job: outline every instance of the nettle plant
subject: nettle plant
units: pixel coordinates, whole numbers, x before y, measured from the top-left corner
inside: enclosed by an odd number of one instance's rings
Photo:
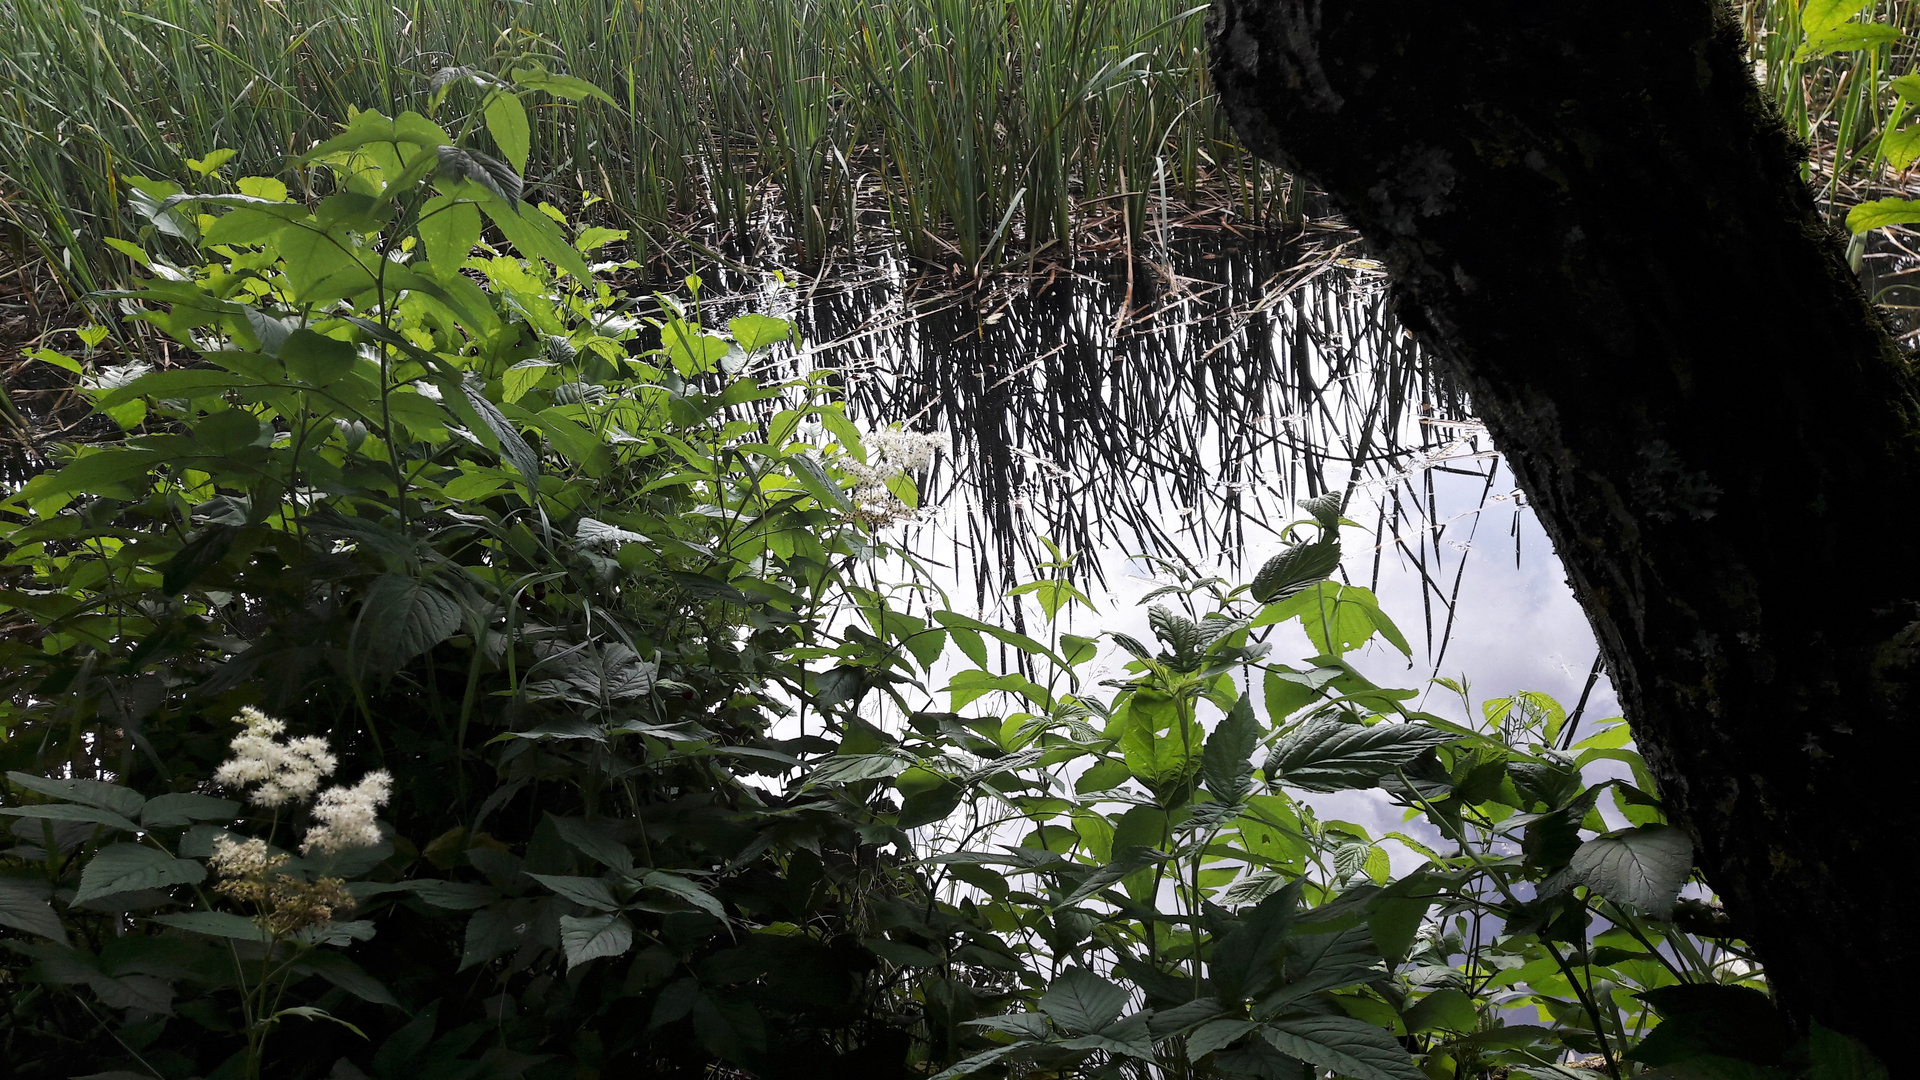
[[[586,261],[620,233],[571,226],[550,207],[523,204],[516,167],[468,147],[427,115],[363,113],[301,161],[319,198],[299,200],[275,177],[222,178],[217,154],[201,160],[207,191],[130,179],[150,229],[119,247],[155,277],[113,300],[172,340],[169,364],[79,365],[94,405],[127,429],[120,443],[83,447],[6,498],[0,599],[8,614],[0,752],[14,779],[13,846],[0,854],[1,971],[16,990],[0,1025],[10,1075],[60,1077],[106,1069],[154,1077],[574,1077],[602,1070],[702,1077],[716,1060],[773,1077],[832,1067],[867,1074],[907,1058],[906,975],[861,945],[870,896],[912,885],[879,847],[894,830],[843,800],[783,790],[777,778],[831,749],[853,706],[836,661],[878,661],[890,646],[843,618],[875,597],[850,575],[886,551],[871,530],[910,512],[925,439],[881,432],[871,455],[820,373],[778,379],[792,326],[754,314],[705,328],[696,301],[642,321]],[[483,119],[510,158],[517,115],[492,80]],[[274,807],[225,798],[249,778],[294,792]],[[363,781],[335,795],[302,787],[334,762]],[[230,748],[235,714],[249,718],[253,758]],[[898,614],[882,624],[928,641],[928,621]],[[544,72],[518,73],[538,91],[576,92]],[[375,844],[367,817],[387,797]],[[797,737],[773,725],[798,710]]]
[[[1681,895],[1693,872],[1690,841],[1663,820],[1647,771],[1618,718],[1587,727],[1543,693],[1472,703],[1464,685],[1441,679],[1480,719],[1468,725],[1414,707],[1419,692],[1374,684],[1351,661],[1371,641],[1405,655],[1409,646],[1368,590],[1327,580],[1339,565],[1340,499],[1311,500],[1303,534],[1244,587],[1171,568],[1149,616],[1155,644],[1113,633],[1125,674],[1090,686],[1098,642],[1061,631],[1063,612],[1092,604],[1066,581],[1070,560],[1055,553],[1052,576],[1013,590],[1038,604],[1047,640],[1007,637],[1021,663],[997,672],[979,650],[946,683],[951,707],[909,712],[901,734],[848,742],[813,774],[855,800],[891,785],[901,828],[914,828],[927,901],[882,907],[876,953],[915,970],[939,1080],[974,1075],[1414,1079],[1523,1073],[1580,1077],[1569,1065],[1621,1075],[1681,1063],[1756,1075],[1791,1076],[1809,1069],[1809,1045],[1741,1035],[1772,1013],[1758,972],[1715,906]],[[1310,794],[1379,790],[1425,828],[1381,834],[1315,813]],[[1292,625],[1313,654],[1289,663],[1274,658],[1275,628]],[[1390,845],[1421,865],[1396,876]]]

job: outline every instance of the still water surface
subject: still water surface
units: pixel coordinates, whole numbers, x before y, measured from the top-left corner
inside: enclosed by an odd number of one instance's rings
[[[949,435],[952,448],[921,483],[929,519],[901,533],[957,607],[1021,622],[1038,614],[1002,604],[1005,589],[1035,576],[1045,537],[1082,556],[1077,578],[1101,610],[1073,614],[1072,632],[1124,631],[1151,641],[1141,597],[1169,580],[1145,555],[1238,584],[1279,548],[1298,501],[1327,491],[1348,492],[1347,516],[1365,528],[1346,528],[1342,580],[1372,588],[1413,645],[1412,661],[1379,642],[1354,659],[1377,683],[1421,689],[1437,674],[1469,682],[1474,702],[1524,689],[1546,691],[1571,708],[1589,682],[1595,642],[1546,538],[1467,402],[1392,317],[1383,278],[1364,260],[1304,256],[1298,248],[1203,238],[1173,245],[1104,275],[1059,273],[992,295],[915,290],[900,265],[881,263],[800,289],[768,288],[746,301],[799,321],[814,365],[840,371],[854,418],[870,429],[892,422]],[[1374,828],[1399,827],[1399,811],[1372,797],[1335,797],[1325,809]],[[1436,686],[1420,705],[1462,719],[1467,706]],[[1588,719],[1618,714],[1604,676],[1592,689]],[[1299,633],[1275,640],[1275,659],[1303,658],[1313,652]]]

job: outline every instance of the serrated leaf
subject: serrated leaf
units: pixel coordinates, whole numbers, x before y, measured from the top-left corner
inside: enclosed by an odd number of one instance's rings
[[[498,899],[499,895],[490,885],[432,880],[422,880],[405,883],[407,888],[429,905],[449,910],[477,910]]]
[[[1339,568],[1341,551],[1337,538],[1328,538],[1312,543],[1294,545],[1268,559],[1254,577],[1251,587],[1253,597],[1263,603],[1271,603],[1295,594],[1309,586],[1325,579]]]
[[[1569,870],[1575,880],[1610,900],[1665,919],[1670,914],[1693,867],[1693,852],[1690,840],[1678,828],[1662,825],[1649,825],[1611,833],[1586,841],[1570,860]]]
[[[594,959],[623,955],[633,946],[633,927],[623,916],[616,913],[584,917],[564,916],[559,919],[562,946],[569,969]]]
[[[670,893],[684,899],[724,922],[726,914],[723,904],[709,892],[685,877],[665,871],[654,871],[647,874],[641,883],[646,887]]]
[[[0,925],[51,939],[64,945],[68,941],[64,927],[48,901],[49,890],[43,885],[37,887],[0,878]]]
[[[1247,1019],[1214,1019],[1187,1036],[1187,1060],[1196,1062],[1208,1054],[1232,1044],[1257,1025]]]
[[[483,115],[488,132],[517,173],[524,174],[530,151],[530,126],[525,108],[514,93],[496,90],[489,94],[483,107]]]
[[[314,949],[306,952],[292,966],[292,970],[317,975],[333,985],[366,1001],[398,1008],[400,1004],[384,984],[340,952],[326,949]]]
[[[359,620],[369,652],[382,666],[396,667],[451,637],[461,624],[461,610],[456,601],[431,585],[405,574],[389,573],[377,579],[367,593]]]
[[[528,873],[527,875],[566,899],[600,911],[617,911],[621,906],[613,895],[609,884],[605,879],[573,876],[551,875]]]
[[[878,754],[840,755],[828,758],[809,772],[803,785],[808,787],[823,784],[841,784],[891,778],[905,771],[911,762],[890,755]]]
[[[231,821],[241,809],[238,802],[193,792],[163,794],[147,801],[140,813],[141,825],[148,828],[188,825],[198,821]]]
[[[206,869],[196,861],[179,859],[153,848],[132,844],[115,844],[99,850],[87,863],[82,873],[80,886],[72,902],[76,904],[121,892],[183,884],[197,884],[205,880]]]
[[[511,208],[517,204],[523,191],[523,182],[520,174],[509,165],[482,153],[450,145],[437,147],[437,171],[442,180],[451,184],[470,181],[508,205],[507,214],[515,213]]]
[[[256,942],[265,942],[271,940],[272,935],[254,919],[231,913],[202,911],[154,916],[148,921],[161,925],[209,936]]]
[[[1331,492],[1327,492],[1313,498],[1300,501],[1298,505],[1310,514],[1323,529],[1333,532],[1339,525],[1343,500],[1341,495]]]
[[[1261,1034],[1280,1052],[1354,1080],[1427,1080],[1408,1052],[1387,1031],[1351,1017],[1331,1015],[1293,1015],[1272,1020]]]
[[[1457,736],[1422,725],[1402,723],[1381,723],[1370,726],[1346,723],[1329,717],[1313,717],[1294,729],[1276,745],[1264,768],[1270,783],[1280,783],[1312,791],[1337,791],[1371,787],[1382,777],[1412,762],[1427,750],[1454,740]]]
[[[1258,742],[1261,728],[1254,715],[1250,696],[1243,693],[1225,718],[1208,736],[1203,749],[1201,775],[1205,788],[1223,803],[1238,803],[1251,791],[1252,753]]]
[[[728,320],[728,331],[741,348],[751,351],[767,347],[788,340],[792,330],[792,324],[786,320],[755,314],[748,314]]]
[[[138,815],[146,800],[138,793],[122,786],[90,779],[52,779],[22,772],[12,771],[7,774],[9,780],[17,786],[67,801],[104,809],[128,818]]]
[[[1896,198],[1884,198],[1854,205],[1847,213],[1847,226],[1852,233],[1858,234],[1885,226],[1911,224],[1920,222],[1920,200]]]
[[[1125,1006],[1128,998],[1127,992],[1114,983],[1083,968],[1074,968],[1054,980],[1039,1002],[1040,1009],[1065,1031],[1075,1034],[1091,1034],[1114,1020]]]
[[[564,840],[579,851],[605,866],[624,873],[633,869],[632,852],[616,837],[617,824],[608,821],[550,816],[549,819]]]
[[[139,831],[139,826],[131,820],[107,810],[93,807],[62,803],[16,807],[0,808],[0,815],[40,819],[90,822],[129,832]]]

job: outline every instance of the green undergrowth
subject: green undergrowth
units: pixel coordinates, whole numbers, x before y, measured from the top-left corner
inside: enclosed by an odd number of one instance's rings
[[[80,447],[0,502],[0,660],[9,846],[0,851],[0,1052],[12,1077],[200,1078],[938,1077],[1425,1078],[1616,1075],[1865,1078],[1884,1074],[1843,1035],[1786,1036],[1735,926],[1695,889],[1691,842],[1670,824],[1624,724],[1584,719],[1537,692],[1463,703],[1451,720],[1355,666],[1365,649],[1405,654],[1408,644],[1370,591],[1336,581],[1345,522],[1337,495],[1317,498],[1250,584],[1169,573],[1148,614],[1151,639],[1085,630],[1102,620],[1056,548],[1043,577],[1010,590],[1033,634],[953,609],[888,536],[918,509],[915,481],[934,439],[850,423],[828,372],[794,374],[794,327],[761,315],[705,326],[693,279],[640,347],[625,298],[595,276],[589,254],[618,236],[522,200],[518,115],[498,97],[452,131],[417,113],[361,112],[300,162],[329,180],[318,200],[200,158],[201,183],[126,178],[142,228],[116,250],[142,269],[136,287],[100,297],[167,338],[182,361],[163,368],[40,351],[35,360],[69,368],[124,439]],[[1314,811],[1317,797],[1356,791],[1402,809],[1407,825],[1382,833]],[[582,93],[532,70],[502,93]],[[483,127],[511,161],[473,145]]]

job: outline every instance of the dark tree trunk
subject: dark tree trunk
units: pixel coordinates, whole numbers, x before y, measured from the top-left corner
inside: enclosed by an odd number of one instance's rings
[[[1799,153],[1743,65],[1738,29],[1711,0],[1552,3],[1541,0],[1215,0],[1210,18],[1213,78],[1238,129],[1258,152],[1322,185],[1387,263],[1403,316],[1464,381],[1561,555],[1673,817],[1694,835],[1703,871],[1765,963],[1784,1009],[1858,1036],[1890,1064],[1906,1056],[1907,988],[1920,968],[1912,891],[1894,884],[1920,836],[1920,795],[1912,783],[1920,651],[1920,458],[1914,377],[1844,262],[1840,234],[1824,222],[1798,173]]]

